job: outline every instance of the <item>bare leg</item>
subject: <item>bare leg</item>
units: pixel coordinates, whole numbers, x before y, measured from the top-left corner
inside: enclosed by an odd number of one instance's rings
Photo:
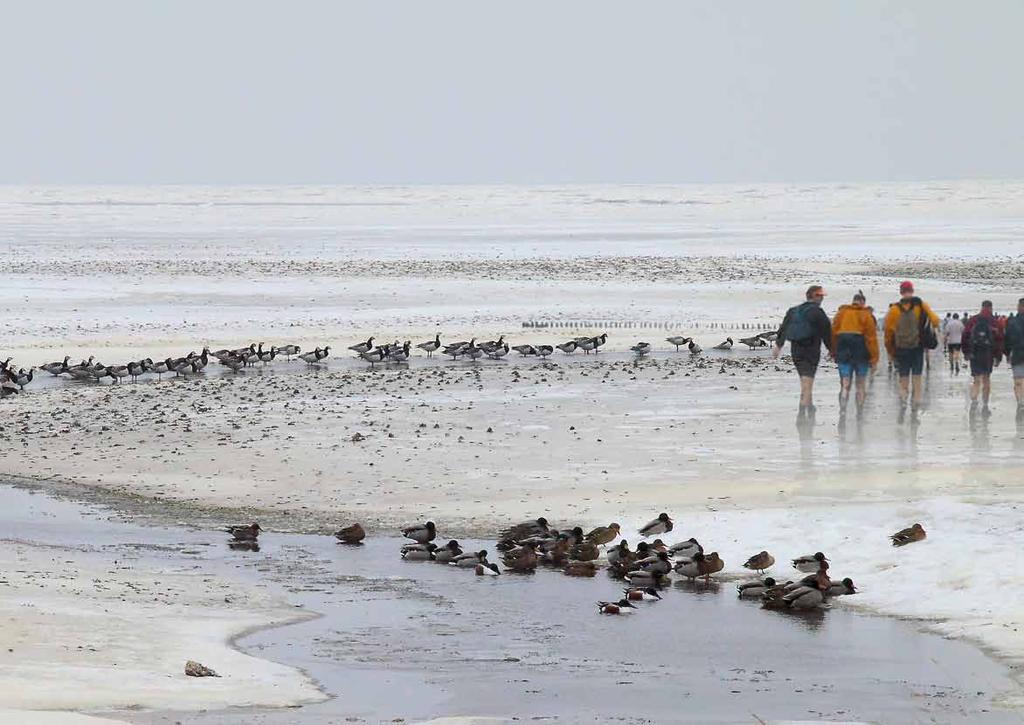
[[[841,385],[839,394],[840,416],[845,415],[850,394],[851,378],[847,377],[840,377]]]
[[[858,413],[863,407],[866,400],[866,382],[867,384],[866,376],[862,376],[858,375],[856,379],[856,402],[858,409]]]
[[[912,397],[912,406],[915,408],[919,407],[921,401],[923,384],[922,384],[922,375],[912,375],[912,386],[913,390]]]

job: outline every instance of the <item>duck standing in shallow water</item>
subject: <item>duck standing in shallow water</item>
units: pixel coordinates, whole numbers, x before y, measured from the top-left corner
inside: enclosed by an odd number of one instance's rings
[[[597,545],[604,545],[609,543],[619,536],[621,528],[619,524],[614,522],[605,527],[597,527],[593,529],[584,536],[586,540]]]
[[[644,538],[669,532],[673,527],[673,522],[667,513],[661,513],[657,518],[649,522],[638,531]]]
[[[617,602],[607,602],[601,601],[596,603],[600,614],[617,615],[630,613],[637,607],[624,597]]]
[[[432,541],[436,536],[436,527],[433,521],[428,521],[424,524],[411,526],[402,530],[403,536],[419,543],[424,544]]]
[[[256,521],[248,525],[236,525],[227,527],[226,531],[232,535],[235,541],[255,542],[258,538],[262,530],[260,526]]]
[[[921,524],[915,522],[911,527],[905,528],[890,536],[891,541],[893,546],[899,547],[912,543],[922,541],[927,537],[926,533]]]
[[[349,545],[360,545],[367,535],[364,529],[359,523],[355,523],[349,526],[344,527],[335,533],[335,536],[341,543]]]

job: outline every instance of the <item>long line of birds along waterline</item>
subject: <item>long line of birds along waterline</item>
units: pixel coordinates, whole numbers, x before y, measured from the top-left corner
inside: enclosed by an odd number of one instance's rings
[[[166,374],[182,377],[202,372],[213,359],[236,374],[250,367],[270,364],[282,357],[289,361],[297,359],[311,366],[320,364],[330,356],[331,346],[326,345],[304,353],[300,346],[293,344],[265,347],[265,343],[259,342],[240,348],[211,351],[207,346],[198,353],[193,351],[182,357],[170,357],[155,361],[149,357],[120,364],[104,364],[93,356],[74,364],[67,355],[61,360],[26,369],[13,364],[10,357],[0,363],[0,398],[22,392],[34,380],[37,370],[56,377],[65,376],[71,380],[98,383],[108,379],[115,384],[129,378],[134,383],[144,376],[155,376],[160,380]],[[499,360],[514,352],[523,357],[547,358],[557,351],[564,355],[597,353],[607,342],[608,334],[577,337],[558,344],[523,344],[511,346],[502,334],[498,339],[478,343],[476,338],[443,344],[439,332],[433,339],[414,345],[410,341],[374,344],[374,337],[346,348],[371,366],[406,363],[416,351],[428,357],[439,355],[450,356],[452,360]],[[692,355],[700,355],[704,349],[690,336],[672,336],[665,339],[678,352],[684,348]],[[776,339],[777,332],[768,331],[736,341],[752,350],[766,347]],[[629,348],[638,358],[650,354],[655,349],[652,344],[642,340]],[[720,351],[730,351],[736,342],[730,337],[711,348]]]

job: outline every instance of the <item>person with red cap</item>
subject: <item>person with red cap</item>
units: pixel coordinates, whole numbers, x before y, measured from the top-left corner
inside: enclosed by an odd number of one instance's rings
[[[977,415],[979,396],[982,400],[981,414],[986,418],[990,416],[989,403],[991,388],[991,375],[994,366],[1000,363],[1003,353],[1003,327],[993,314],[992,301],[984,300],[980,312],[969,319],[964,327],[962,346],[965,359],[969,361],[972,378],[970,393],[970,416]]]
[[[812,285],[806,290],[804,302],[787,310],[772,351],[773,358],[777,358],[788,339],[790,343],[792,359],[800,380],[800,400],[798,416],[798,423],[809,420],[813,422],[816,409],[813,403],[813,387],[815,375],[820,359],[820,351],[822,344],[832,353],[832,328],[827,314],[820,308],[826,294],[822,285]]]
[[[940,320],[934,312],[920,297],[916,296],[913,283],[905,280],[900,286],[900,300],[890,305],[884,324],[886,349],[899,374],[900,402],[899,420],[903,422],[909,397],[913,417],[916,418],[921,403],[922,385],[921,377],[923,372],[925,351],[937,347],[936,329],[940,324]]]

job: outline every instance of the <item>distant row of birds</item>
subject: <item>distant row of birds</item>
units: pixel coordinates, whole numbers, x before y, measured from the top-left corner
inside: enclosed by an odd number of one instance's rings
[[[625,614],[636,608],[634,602],[661,600],[660,590],[669,584],[673,573],[692,582],[702,578],[706,584],[726,566],[717,552],[707,553],[695,537],[669,546],[659,538],[638,542],[635,551],[621,535],[621,526],[615,522],[585,532],[579,526],[560,531],[551,527],[544,516],[510,526],[501,532],[496,545],[506,572],[532,573],[540,566],[559,568],[568,576],[594,577],[601,565],[602,552],[609,576],[628,582],[619,601],[597,601],[600,614]],[[777,561],[768,551],[761,551],[743,562],[743,568],[757,573],[759,578],[737,584],[737,594],[742,599],[759,599],[765,609],[800,611],[819,609],[832,597],[855,594],[857,590],[851,578],[835,581],[828,575],[830,561],[822,551],[791,559],[792,568],[806,576],[795,581],[779,581],[765,574]],[[400,533],[411,542],[401,546],[400,557],[407,561],[428,561],[474,571],[477,576],[496,576],[502,573],[497,563],[490,561],[488,550],[465,551],[455,538],[440,546],[436,542],[439,532],[433,520],[403,528]],[[232,549],[259,550],[260,524],[254,523],[227,527]],[[637,531],[643,539],[670,533],[675,523],[667,513],[661,513]],[[925,540],[928,536],[921,524],[916,523],[889,536],[892,545],[897,547]],[[362,545],[367,533],[358,522],[338,530],[334,536],[345,545]]]
[[[26,385],[32,382],[36,370],[41,370],[54,376],[66,376],[70,379],[89,382],[98,382],[108,377],[116,383],[128,378],[135,382],[144,375],[156,375],[160,380],[164,374],[173,374],[180,377],[199,373],[214,359],[227,368],[235,372],[260,364],[266,365],[281,357],[291,360],[294,356],[310,365],[317,364],[329,355],[329,346],[303,354],[299,346],[291,344],[266,348],[261,341],[242,348],[212,351],[205,346],[199,354],[193,351],[182,357],[171,357],[158,361],[148,358],[130,361],[124,364],[108,365],[96,360],[94,356],[72,365],[70,356],[26,370],[22,368],[15,372],[10,365],[11,357],[0,363],[0,388],[5,396],[23,390]]]
[[[303,353],[299,345],[289,344],[265,348],[265,343],[259,342],[241,348],[212,351],[205,346],[199,354],[193,351],[182,357],[169,357],[158,361],[148,358],[108,366],[92,357],[72,365],[70,356],[35,367],[14,369],[10,358],[0,363],[0,398],[19,393],[33,380],[37,369],[55,376],[66,376],[70,379],[97,383],[108,377],[115,383],[129,378],[136,383],[141,376],[172,374],[178,377],[192,375],[203,371],[212,359],[235,373],[258,364],[266,365],[283,356],[288,360],[296,358],[311,366],[319,364],[331,354],[329,345]],[[502,334],[498,339],[478,343],[476,339],[443,344],[439,332],[433,339],[414,345],[429,357],[439,353],[457,359],[476,360],[485,357],[498,360],[513,352],[525,357],[545,358],[557,351],[569,355],[582,350],[585,354],[596,353],[607,343],[608,334],[578,337],[559,344],[523,344],[510,346]],[[372,366],[380,363],[404,363],[412,356],[413,346],[411,341],[375,345],[373,336],[347,348]],[[692,337],[674,336],[665,339],[679,351],[684,345],[692,355],[700,355],[702,347]],[[752,349],[766,346],[777,337],[775,332],[764,332],[738,341]],[[638,357],[652,353],[653,346],[646,342],[640,342],[630,348]],[[735,341],[730,337],[711,349],[722,351],[731,350]]]

